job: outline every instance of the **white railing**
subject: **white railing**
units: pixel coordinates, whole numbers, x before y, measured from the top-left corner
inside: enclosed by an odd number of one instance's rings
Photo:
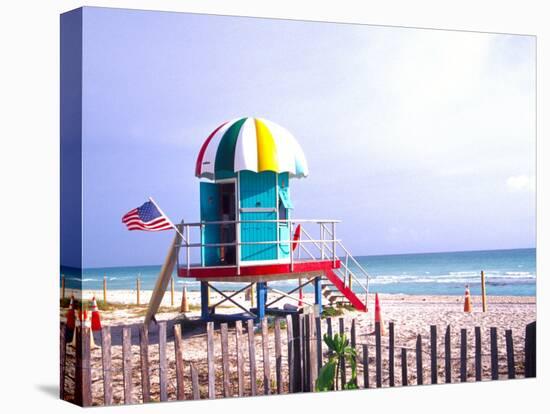
[[[328,249],[333,262],[340,261],[340,267],[333,270],[349,287],[347,276],[359,285],[365,294],[365,305],[366,305],[369,288],[369,282],[370,276],[364,268],[347,249],[344,245],[341,240],[334,237],[335,233],[335,226],[332,222],[330,231],[326,226],[326,222],[320,224],[320,231],[322,243],[314,243],[321,253],[323,257]],[[313,240],[311,236],[306,230],[301,229],[309,240]],[[357,267],[357,271],[355,273],[350,266],[350,261]],[[364,278],[365,282],[364,284],[356,273],[360,273]],[[342,251],[341,255],[338,255],[338,248]],[[330,238],[324,237],[327,232]]]
[[[369,274],[364,268],[351,254],[343,244],[341,240],[336,238],[336,224],[341,221],[325,219],[321,220],[295,219],[288,220],[248,220],[214,221],[191,223],[182,223],[178,226],[183,236],[181,244],[175,247],[185,256],[184,265],[188,270],[195,268],[203,267],[202,248],[235,248],[235,263],[222,264],[218,266],[232,266],[237,268],[237,274],[240,274],[240,267],[255,264],[241,261],[240,252],[240,246],[279,245],[288,246],[288,258],[292,272],[295,260],[304,261],[302,255],[307,253],[308,260],[333,260],[334,271],[348,286],[352,279],[365,294],[365,305],[369,288]],[[279,229],[276,230],[277,240],[249,241],[241,241],[240,231],[242,224],[263,224],[261,223],[283,224],[288,226],[289,238],[284,240],[279,239]],[[235,240],[231,242],[209,243],[204,243],[204,231],[208,226],[229,227],[233,226]],[[201,264],[195,264],[191,263],[191,249],[201,248]],[[301,236],[297,241],[293,240],[295,229],[299,224],[301,228]],[[198,231],[198,241],[191,240],[194,232],[196,236]],[[312,238],[314,232],[318,232],[319,238]],[[177,265],[179,269],[181,261],[178,254]],[[340,268],[335,266],[339,260]],[[295,243],[297,248],[292,248]],[[350,268],[354,265],[355,269]]]

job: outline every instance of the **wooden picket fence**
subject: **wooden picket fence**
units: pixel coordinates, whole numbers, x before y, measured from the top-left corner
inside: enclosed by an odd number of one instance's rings
[[[70,336],[62,322],[60,337],[60,397],[82,406],[143,403],[169,400],[168,383],[174,383],[174,378],[169,378],[169,362],[174,362],[175,382],[171,396],[176,400],[305,392],[314,391],[319,369],[327,359],[328,351],[322,340],[322,333],[333,334],[333,319],[316,318],[312,315],[288,315],[285,319],[275,318],[271,328],[267,319],[260,321],[261,345],[258,351],[255,338],[256,327],[250,319],[244,330],[242,321],[236,321],[231,329],[226,322],[219,324],[219,336],[212,321],[206,324],[206,372],[199,372],[199,363],[184,359],[186,349],[182,333],[182,323],[173,323],[173,359],[168,355],[167,338],[167,322],[158,322],[158,338],[153,345],[158,345],[158,364],[150,362],[150,348],[149,331],[142,326],[121,326],[122,388],[115,401],[113,382],[114,374],[120,373],[113,365],[111,326],[102,327],[101,336],[101,363],[93,365],[89,327],[77,328],[74,349],[67,341]],[[447,326],[444,336],[444,353],[438,354],[438,334],[436,325],[430,327],[429,352],[424,352],[422,335],[417,335],[415,348],[398,347],[395,342],[395,324],[390,321],[387,339],[383,344],[380,323],[375,323],[375,332],[358,334],[355,318],[345,332],[345,319],[339,318],[337,327],[340,334],[346,332],[352,346],[357,350],[357,365],[362,369],[362,381],[357,385],[361,388],[394,387],[398,378],[401,386],[424,383],[425,369],[430,372],[430,383],[435,384],[440,380],[439,369],[444,368],[444,382],[453,383],[453,361],[459,361],[459,382],[468,381],[468,363],[472,358],[468,353],[467,329],[460,329],[460,358],[452,358],[451,327]],[[536,321],[526,326],[523,354],[514,353],[514,343],[511,329],[505,332],[506,375],[499,375],[499,347],[496,327],[490,329],[490,378],[483,378],[482,359],[482,329],[475,326],[474,364],[475,380],[524,377],[536,377]],[[340,389],[349,377],[349,368],[341,360]],[[139,329],[138,354],[132,352],[132,339]],[[222,359],[216,357],[214,343],[218,336]],[[152,384],[152,370],[159,373],[157,383]],[[415,383],[410,380],[410,364],[416,376]],[[92,385],[99,382],[103,385],[92,394]],[[228,340],[230,333],[233,337],[234,349],[230,349]],[[396,375],[396,364],[401,366],[401,376]],[[270,344],[274,346],[274,359],[270,355]],[[153,397],[152,388],[153,384],[159,392]],[[139,368],[134,366],[134,356],[139,362]],[[424,365],[424,355],[429,363],[427,369]],[[358,344],[357,337],[366,339]],[[139,379],[135,378],[135,371],[139,371]],[[367,341],[374,336],[374,344]],[[236,362],[232,368],[230,358]],[[257,354],[262,362],[257,364]],[[285,324],[287,333],[283,339]]]

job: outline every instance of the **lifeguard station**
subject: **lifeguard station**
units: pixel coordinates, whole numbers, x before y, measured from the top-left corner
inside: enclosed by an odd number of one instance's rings
[[[273,306],[285,297],[308,306],[322,307],[323,289],[334,292],[328,287],[334,286],[342,297],[360,311],[367,311],[368,274],[346,249],[336,235],[337,220],[307,220],[294,218],[290,179],[307,177],[308,165],[302,149],[291,133],[281,126],[262,118],[242,118],[223,123],[208,136],[199,151],[194,174],[200,179],[200,223],[183,223],[179,226],[182,233],[181,243],[176,245],[177,272],[180,277],[194,278],[201,282],[201,319],[208,320],[219,318],[263,318],[268,312],[285,312]],[[236,300],[236,295],[256,285],[256,307],[250,308]],[[238,315],[222,315],[216,312],[217,306],[230,301],[244,312]],[[314,284],[315,303],[309,303],[294,294],[308,284]],[[296,286],[287,292],[271,287],[270,282],[295,278]],[[245,287],[226,293],[216,286],[216,282],[246,283]],[[192,249],[200,249],[200,264],[191,263]],[[224,298],[217,303],[211,303],[209,295],[212,289]],[[363,300],[350,289],[351,279],[364,294]],[[268,303],[268,290],[272,299]]]

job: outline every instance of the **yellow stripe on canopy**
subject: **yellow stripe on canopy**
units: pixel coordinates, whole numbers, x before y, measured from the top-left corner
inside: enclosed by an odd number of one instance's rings
[[[255,122],[257,142],[258,162],[258,172],[263,171],[271,171],[278,172],[279,168],[277,158],[277,147],[270,131],[265,124],[255,117]]]

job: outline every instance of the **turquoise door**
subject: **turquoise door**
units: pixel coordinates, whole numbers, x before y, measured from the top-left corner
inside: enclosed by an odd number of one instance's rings
[[[243,221],[240,226],[240,242],[262,242],[257,244],[243,244],[241,248],[241,261],[263,261],[276,260],[278,256],[277,240],[278,230],[276,221],[277,217],[276,174],[272,172],[256,173],[242,170],[239,174],[240,200],[240,220]],[[257,220],[272,220],[272,222],[257,222]]]
[[[290,212],[293,207],[290,199],[288,181],[288,173],[279,174],[278,179],[278,214],[279,220],[290,220]],[[289,223],[283,221],[278,224],[279,239],[280,241],[278,252],[278,258],[281,259],[290,258],[291,251],[290,246],[291,229]]]
[[[220,220],[219,214],[220,208],[220,200],[219,185],[212,183],[200,182],[200,204],[201,222],[216,221]],[[221,264],[219,247],[205,247],[203,246],[201,250],[202,266],[213,266]],[[201,235],[201,240],[202,244],[209,243],[220,243],[221,238],[220,225],[207,225],[202,228]]]
[[[241,220],[246,221],[241,224],[241,242],[263,242],[260,244],[243,244],[241,251],[241,261],[254,261],[273,260],[277,259],[277,250],[276,246],[277,236],[277,226],[275,222],[271,223],[255,222],[253,220],[276,220],[276,211],[271,212],[251,212],[241,213]],[[265,242],[274,242],[272,243],[263,243]]]

